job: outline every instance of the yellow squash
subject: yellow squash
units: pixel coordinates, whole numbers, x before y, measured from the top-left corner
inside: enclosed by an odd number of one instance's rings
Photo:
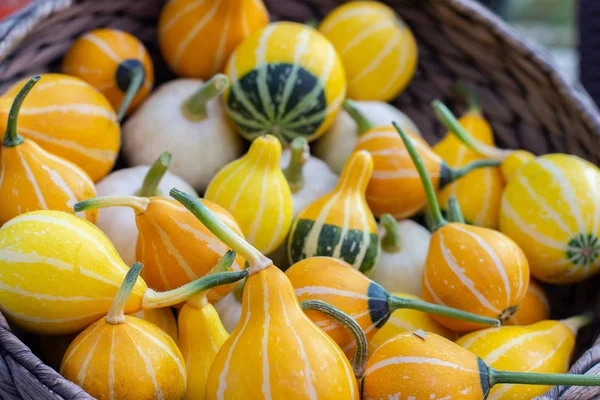
[[[513,316],[513,317],[506,321],[506,325],[528,325],[548,319],[550,315],[550,308],[549,301],[542,286],[534,280],[530,280],[526,294],[518,309]]]
[[[19,113],[22,103],[29,92],[40,78],[35,76],[21,90],[15,98],[9,116],[3,143],[0,152],[0,226],[19,215],[31,211],[48,209],[71,212],[74,203],[95,196],[96,192],[94,184],[84,171],[77,166],[44,150],[33,141],[22,137],[17,133]],[[97,211],[91,210],[80,215],[95,223],[97,217]]]
[[[355,100],[374,100],[389,101],[400,94],[413,77],[417,62],[417,48],[415,39],[410,29],[391,8],[379,2],[373,1],[354,1],[339,6],[326,16],[319,26],[318,30],[329,39],[339,53],[348,77],[348,96]]]
[[[20,112],[18,133],[26,138],[34,140],[44,149],[79,166],[96,182],[110,172],[117,158],[120,145],[120,129],[116,114],[108,100],[92,86],[78,78],[60,74],[49,73],[41,75],[43,81],[33,89],[27,97]],[[30,79],[26,78],[9,87],[0,99],[0,133],[6,128],[11,104],[17,94]]]
[[[166,308],[161,308],[141,310],[132,315],[135,317],[150,322],[160,328],[172,338],[176,343],[178,339],[178,335],[177,322],[174,313],[170,307],[164,307]]]
[[[239,224],[246,239],[261,252],[266,254],[272,252],[285,240],[292,222],[292,200],[290,187],[280,167],[280,161],[282,148],[280,142],[273,135],[264,135],[254,141],[246,155],[222,168],[212,180],[205,193],[205,198],[221,206],[231,213]]]

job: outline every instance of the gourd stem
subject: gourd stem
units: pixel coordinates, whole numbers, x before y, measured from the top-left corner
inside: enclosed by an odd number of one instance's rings
[[[319,24],[319,20],[316,17],[312,16],[311,16],[304,21],[304,25],[317,29]]]
[[[475,314],[444,306],[426,302],[421,300],[401,297],[389,293],[387,301],[390,312],[391,313],[398,309],[406,308],[425,312],[474,323],[496,326],[500,326],[502,322],[498,319],[480,316]]]
[[[313,310],[318,311],[332,318],[345,327],[354,337],[356,344],[356,350],[353,363],[353,370],[356,378],[361,379],[364,374],[365,366],[367,359],[367,341],[364,333],[361,327],[352,317],[335,307],[321,300],[307,300],[300,302],[300,304],[303,310]]]
[[[236,254],[233,250],[230,250],[225,253],[213,267],[205,276],[211,275],[217,273],[221,273],[227,271],[231,266],[235,260]],[[186,303],[187,304],[194,308],[200,308],[205,305],[207,300],[206,298],[207,292],[202,292],[189,298]]]
[[[388,253],[395,253],[399,252],[402,248],[402,244],[401,240],[399,236],[397,222],[395,218],[390,214],[385,214],[381,215],[380,221],[382,225],[385,230],[385,234],[381,241],[381,245],[383,250]]]
[[[409,154],[418,172],[425,191],[427,202],[427,209],[429,212],[431,220],[433,224],[430,228],[433,232],[448,223],[447,222],[442,215],[433,184],[425,166],[414,145],[407,135],[396,122],[391,122],[400,135]]]
[[[488,167],[496,167],[500,165],[502,161],[487,159],[483,160],[475,160],[460,168],[447,167],[448,174],[447,183],[453,182],[461,178],[476,169]]]
[[[136,193],[136,196],[147,197],[159,196],[158,189],[160,183],[167,171],[170,165],[172,157],[171,153],[167,152],[164,152],[156,159],[148,171],[145,177],[141,187]]]
[[[14,99],[9,112],[5,134],[4,139],[4,147],[15,147],[24,142],[24,138],[17,133],[17,124],[19,112],[22,104],[28,94],[35,85],[41,78],[40,76],[35,76],[30,79],[27,82],[19,91]]]
[[[131,103],[137,94],[141,87],[143,83],[145,76],[143,66],[139,66],[131,70],[130,74],[131,78],[129,86],[122,101],[117,114],[117,119],[120,123],[125,115]]]
[[[343,102],[343,107],[346,112],[350,115],[357,125],[358,129],[358,137],[374,127],[373,125],[364,115],[358,108],[356,103],[353,100],[347,99]]]
[[[448,209],[447,214],[449,222],[465,223],[464,217],[460,208],[460,204],[455,196],[451,196],[448,200]]]
[[[175,188],[170,191],[170,195],[182,204],[198,218],[213,234],[247,260],[249,264],[249,276],[273,265],[272,261],[239,236],[217,218],[215,214],[211,211],[194,197]]]
[[[303,188],[304,184],[303,166],[308,161],[310,154],[307,140],[303,137],[297,137],[291,142],[290,149],[291,154],[290,157],[290,161],[288,165],[283,171],[292,192],[295,193],[299,191]]]
[[[100,197],[92,198],[75,203],[73,207],[74,212],[86,211],[91,209],[95,209],[113,207],[131,207],[137,215],[144,213],[147,209],[150,202],[149,198],[134,196],[102,196]]]
[[[558,385],[569,386],[600,386],[600,375],[553,374],[519,372],[503,371],[488,367],[488,376],[490,388],[497,384],[509,383],[514,384],[545,385],[554,386]]]
[[[245,278],[248,276],[248,270],[246,269],[241,271],[217,273],[205,276],[175,289],[164,292],[157,292],[149,288],[144,295],[142,302],[142,309],[162,308],[174,305],[182,302],[199,293],[215,287],[233,283]]]
[[[501,161],[511,154],[513,150],[502,150],[485,144],[475,139],[461,126],[459,122],[449,109],[444,104],[438,100],[434,100],[432,104],[435,113],[440,122],[464,144],[469,148],[482,156],[496,160]]]
[[[453,92],[462,97],[466,101],[469,113],[475,113],[481,115],[481,105],[479,96],[475,90],[470,86],[464,83],[459,83],[457,82],[452,85]]]
[[[125,322],[124,310],[125,306],[139,276],[140,272],[144,265],[140,263],[135,263],[129,270],[126,275],[121,286],[118,291],[113,301],[105,320],[110,324],[119,324]]]
[[[238,283],[233,290],[233,295],[237,301],[241,303],[243,298],[243,293],[246,282],[246,280],[243,280],[239,282]]]
[[[185,117],[192,121],[197,121],[205,119],[207,116],[206,104],[210,101],[224,93],[229,85],[229,79],[223,74],[218,73],[208,81],[203,84],[198,91],[182,103],[182,110]]]
[[[594,320],[594,312],[588,311],[581,315],[575,316],[559,321],[561,323],[571,330],[575,336],[579,330],[589,324]]]

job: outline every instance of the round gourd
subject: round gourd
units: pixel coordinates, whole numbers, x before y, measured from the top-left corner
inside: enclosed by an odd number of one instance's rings
[[[267,10],[261,0],[214,0],[208,1],[186,0],[170,0],[165,5],[160,14],[158,24],[158,38],[161,52],[163,57],[172,70],[180,76],[208,79],[215,74],[222,71],[227,60],[236,47],[249,35],[266,25],[269,21]]]
[[[241,135],[250,140],[265,134],[273,134],[284,144],[291,142],[295,137],[303,137],[310,141],[317,138],[326,131],[335,119],[339,109],[346,95],[346,82],[344,70],[336,51],[329,41],[316,30],[305,25],[289,22],[276,22],[271,24],[247,38],[233,53],[228,62],[226,72],[232,84],[224,96],[227,114]]]
[[[358,1],[347,3],[339,6],[326,16],[319,26],[318,30],[329,39],[340,55],[348,80],[348,97],[355,100],[372,100],[389,101],[399,95],[413,77],[417,61],[417,48],[415,39],[410,29],[391,8],[374,1]]]
[[[545,320],[549,319],[550,315],[550,308],[549,301],[542,286],[534,280],[530,280],[530,282],[525,296],[518,309],[513,316],[513,317],[506,321],[506,325],[528,325]]]
[[[110,172],[116,160],[120,145],[120,129],[115,112],[107,99],[90,85],[80,79],[66,75],[49,73],[41,75],[42,82],[31,91],[24,102],[19,115],[19,126],[18,133],[24,137],[33,140],[46,150],[79,166],[96,182]],[[9,87],[0,100],[0,133],[6,129],[9,110],[13,99],[29,79],[24,79]]]

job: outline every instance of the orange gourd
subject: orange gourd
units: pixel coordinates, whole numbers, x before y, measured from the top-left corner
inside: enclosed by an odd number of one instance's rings
[[[71,212],[73,203],[95,196],[96,192],[94,184],[84,171],[75,165],[44,150],[33,141],[22,137],[17,133],[19,114],[21,106],[27,95],[40,78],[34,77],[28,81],[16,96],[10,111],[4,137],[4,145],[0,149],[0,226],[17,216],[26,212],[46,209]],[[98,214],[94,209],[80,215],[95,223]]]
[[[529,281],[529,267],[523,251],[511,239],[496,231],[455,222],[448,222],[443,219],[435,194],[434,188],[425,165],[407,134],[395,125],[421,178],[428,201],[428,211],[433,223],[433,232],[423,274],[423,296],[425,300],[504,321],[512,316],[525,296]],[[437,321],[448,328],[460,332],[467,332],[481,328],[477,324],[454,320],[439,316],[433,316]]]
[[[147,321],[155,325],[160,328],[166,333],[175,341],[177,342],[178,338],[178,333],[177,322],[174,314],[170,306],[165,308],[147,309],[136,312],[133,316]]]
[[[61,68],[62,72],[80,78],[93,86],[107,98],[118,113],[119,121],[126,114],[135,109],[147,96],[151,91],[154,79],[154,71],[152,61],[145,47],[139,40],[129,33],[115,29],[102,28],[90,31],[76,40],[64,57]]]
[[[533,280],[530,280],[526,294],[518,309],[515,313],[506,323],[506,325],[529,325],[541,321],[549,319],[550,313],[550,308],[548,299],[541,285],[537,282]]]

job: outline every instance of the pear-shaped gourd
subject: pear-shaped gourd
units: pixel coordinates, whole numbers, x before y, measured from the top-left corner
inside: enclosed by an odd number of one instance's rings
[[[124,315],[124,310],[130,294],[134,289],[142,264],[135,264],[128,272],[106,316],[88,327],[76,337],[67,350],[62,361],[60,372],[65,378],[79,385],[89,394],[98,399],[180,399],[184,397],[186,382],[186,367],[185,362],[176,344],[170,336],[153,324],[138,318]]]
[[[479,154],[502,162],[501,168],[507,184],[502,197],[500,216],[500,231],[512,239],[523,248],[531,266],[531,274],[540,281],[556,284],[574,283],[600,272],[600,224],[598,220],[600,213],[600,169],[579,157],[563,154],[550,154],[538,157],[528,152],[520,150],[502,150],[487,146],[471,137],[458,123],[450,111],[441,102],[434,102],[434,108],[440,119],[460,140]]]
[[[160,308],[141,310],[132,315],[133,316],[151,323],[155,325],[161,329],[171,337],[176,343],[178,340],[178,330],[177,323],[173,311],[169,306],[164,308]]]
[[[534,280],[530,280],[526,294],[518,309],[512,317],[504,324],[509,325],[528,325],[545,320],[549,319],[550,315],[550,307],[548,298],[542,286]]]
[[[103,233],[94,225],[70,213],[55,211],[37,211],[20,215],[4,225],[0,230],[0,283],[4,289],[0,293],[0,302],[3,314],[12,322],[29,331],[42,334],[64,334],[77,332],[106,315],[114,297],[129,268],[119,257],[114,247]],[[168,292],[157,292],[148,288],[143,279],[138,279],[125,306],[125,313],[131,314],[144,309],[165,307],[180,303],[194,294],[216,286],[237,281],[247,276],[247,270],[207,276]]]
[[[518,245],[505,235],[487,228],[471,226],[458,222],[449,222],[443,219],[435,194],[434,188],[426,167],[409,137],[396,124],[396,127],[421,178],[427,198],[428,212],[431,217],[433,232],[423,274],[423,296],[425,300],[504,321],[512,316],[525,296],[529,281],[529,269],[527,259]],[[438,322],[450,329],[460,332],[467,332],[481,328],[475,324],[434,316]]]
[[[54,155],[43,149],[30,139],[25,139],[18,134],[18,120],[21,106],[27,95],[41,77],[37,76],[28,81],[16,96],[9,114],[4,137],[4,143],[0,150],[0,226],[17,216],[30,211],[50,209],[50,210],[71,211],[74,203],[95,196],[95,186],[87,174],[77,166],[66,160]],[[97,221],[97,213],[94,209],[80,215],[93,222]]]
[[[284,240],[289,230],[292,220],[292,201],[290,188],[280,168],[281,145],[277,138],[271,135],[265,135],[256,139],[245,156],[229,164],[219,171],[210,183],[205,194],[205,198],[216,203],[231,213],[239,224],[247,240],[262,253],[269,253],[276,249]]]
[[[520,372],[553,373],[567,373],[575,345],[575,338],[578,330],[591,322],[591,318],[587,316],[578,316],[559,321],[548,320],[525,326],[512,326],[488,329],[467,334],[455,342],[478,356],[487,366],[499,369]],[[489,394],[489,399],[531,399],[541,395],[550,389],[550,386],[530,385],[516,385],[508,384],[492,387]]]
[[[317,256],[329,256],[346,261],[362,272],[368,274],[376,264],[380,250],[380,246],[377,234],[377,225],[364,197],[365,189],[371,175],[373,165],[371,156],[366,151],[357,151],[349,158],[343,171],[338,184],[334,190],[311,204],[300,213],[295,220],[288,238],[288,254],[291,265],[306,258]]]

